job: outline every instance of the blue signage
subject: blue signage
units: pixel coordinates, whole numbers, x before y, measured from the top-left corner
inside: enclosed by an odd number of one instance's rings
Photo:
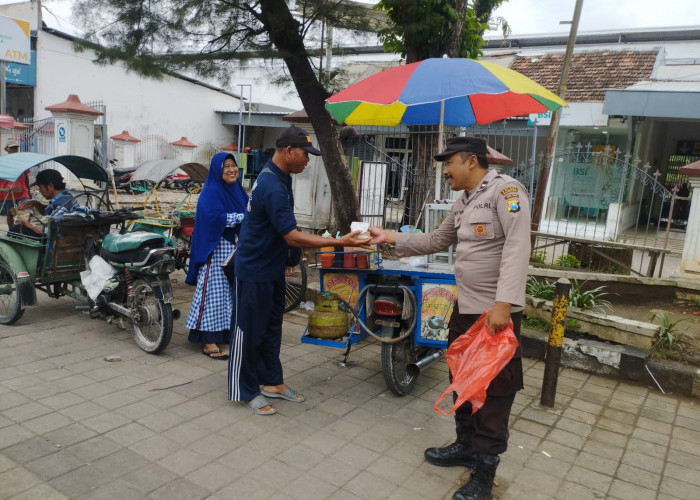
[[[35,87],[36,85],[36,51],[32,49],[30,59],[30,64],[5,63],[6,82],[9,83],[20,84]]]

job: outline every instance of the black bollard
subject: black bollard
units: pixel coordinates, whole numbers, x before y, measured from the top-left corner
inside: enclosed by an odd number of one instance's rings
[[[569,293],[571,286],[570,281],[565,278],[560,278],[556,283],[552,315],[550,323],[550,329],[547,348],[546,349],[544,374],[540,404],[552,408],[554,404],[558,378],[558,374],[561,361],[561,351],[563,342]]]

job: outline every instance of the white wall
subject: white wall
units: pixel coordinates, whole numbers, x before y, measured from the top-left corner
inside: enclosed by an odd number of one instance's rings
[[[149,79],[127,72],[122,65],[98,66],[92,62],[95,54],[90,51],[79,53],[74,52],[72,42],[47,32],[39,31],[37,43],[37,86],[35,90],[35,116],[39,118],[51,116],[45,107],[65,101],[69,94],[77,94],[83,103],[87,101],[101,101],[107,106],[107,122],[109,135],[115,135],[126,129],[135,137],[140,138],[148,134],[158,134],[174,142],[185,135],[192,143],[201,144],[207,139],[225,147],[233,138],[233,128],[222,125],[220,116],[214,110],[238,108],[238,98],[177,78],[166,76],[161,80]]]
[[[248,100],[249,92],[252,102],[260,102],[284,107],[294,110],[302,110],[303,106],[291,78],[282,85],[272,83],[283,74],[289,74],[286,66],[282,60],[249,60],[242,67],[232,70],[230,86],[237,94],[241,91],[240,85],[251,85],[252,89],[243,86],[243,98]],[[363,63],[388,64],[392,61],[396,62],[400,59],[400,55],[389,53],[384,54],[354,54],[346,56],[333,56],[333,68],[347,65],[360,67]],[[368,75],[359,75],[353,72],[354,78],[348,85]],[[237,111],[237,107],[230,111]]]
[[[38,2],[32,1],[22,2],[18,0],[16,2],[0,6],[0,14],[9,17],[26,21],[30,23],[30,30],[37,30],[39,8],[38,7]]]

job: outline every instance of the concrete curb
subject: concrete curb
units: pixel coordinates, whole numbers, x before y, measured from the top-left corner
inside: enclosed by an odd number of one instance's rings
[[[579,324],[577,331],[620,344],[635,347],[641,349],[647,349],[651,347],[653,337],[660,329],[659,325],[604,313],[599,313],[574,307],[568,307],[566,314],[566,320],[576,320]],[[536,317],[547,322],[551,321],[553,306],[553,302],[527,296],[524,312],[525,316]]]
[[[564,338],[561,361],[562,365],[603,376],[616,378],[646,386],[653,386],[665,393],[672,393],[700,399],[700,369],[674,361],[662,360],[649,360],[647,352],[639,348],[584,339],[575,340]],[[521,332],[523,356],[544,361],[548,334],[523,328]]]
[[[616,378],[646,386],[660,387],[665,393],[672,393],[700,399],[700,369],[672,361],[656,361],[648,360],[648,352],[639,348],[584,339],[576,340],[565,338],[562,350],[562,365],[607,377]],[[523,356],[544,361],[548,334],[534,330],[522,328],[521,334],[523,351]],[[320,293],[320,285],[310,280],[308,288]]]

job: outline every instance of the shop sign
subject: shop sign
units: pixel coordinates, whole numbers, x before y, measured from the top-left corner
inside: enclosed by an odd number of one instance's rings
[[[6,63],[5,67],[6,81],[8,83],[19,84],[29,86],[36,86],[36,51],[32,50],[31,53],[29,65],[13,63]]]
[[[563,108],[560,119],[560,126],[593,126],[604,127],[608,125],[608,115],[603,113],[603,102],[599,103],[570,103],[568,107]],[[530,113],[528,121],[528,125],[548,126],[550,124],[552,112],[548,111],[545,113]]]
[[[681,140],[676,143],[676,154],[686,156],[700,156],[700,141],[692,140]]]
[[[29,22],[16,19],[4,16],[0,16],[0,61],[29,65],[31,61],[30,52],[30,26]]]

